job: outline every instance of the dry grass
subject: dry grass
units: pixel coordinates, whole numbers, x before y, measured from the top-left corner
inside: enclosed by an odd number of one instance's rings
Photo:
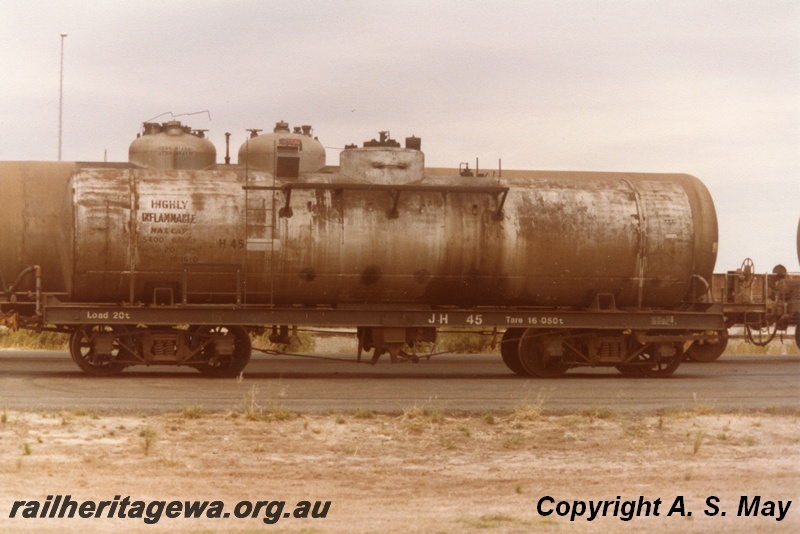
[[[66,334],[51,332],[45,332],[39,333],[29,330],[19,330],[15,331],[9,331],[7,335],[0,336],[0,348],[11,348],[27,350],[68,350],[69,336]]]
[[[762,347],[755,345],[744,340],[729,340],[725,354],[736,355],[800,355],[800,349],[796,344],[793,336],[788,336],[781,340],[778,336],[769,345]]]

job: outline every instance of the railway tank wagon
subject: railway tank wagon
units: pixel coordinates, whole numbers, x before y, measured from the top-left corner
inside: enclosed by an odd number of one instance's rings
[[[341,151],[339,168],[328,168],[309,127],[290,134],[281,122],[272,133],[247,140],[240,151],[240,165],[184,164],[136,153],[138,165],[30,163],[1,166],[3,187],[16,186],[21,205],[3,222],[25,238],[0,243],[0,272],[24,274],[26,265],[38,265],[42,273],[20,275],[12,287],[4,283],[4,315],[33,326],[52,325],[72,331],[71,354],[82,369],[91,374],[113,374],[132,364],[188,365],[210,375],[236,376],[248,362],[251,348],[246,331],[272,325],[283,333],[289,325],[358,326],[358,347],[396,359],[406,357],[403,347],[421,341],[434,341],[439,327],[476,326],[505,330],[500,351],[509,369],[519,374],[553,378],[576,366],[614,366],[629,375],[668,376],[678,367],[686,351],[725,330],[721,312],[706,296],[716,257],[717,229],[713,203],[703,184],[691,175],[530,171],[491,177],[426,172],[420,138],[409,137],[404,147],[387,135]],[[45,192],[53,197],[39,213],[25,208]]]

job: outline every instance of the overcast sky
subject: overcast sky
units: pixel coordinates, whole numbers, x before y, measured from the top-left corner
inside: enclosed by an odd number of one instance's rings
[[[710,1],[414,1],[199,1],[59,2],[0,0],[0,160],[56,160],[57,154],[61,31],[69,34],[64,41],[63,160],[123,160],[142,122],[165,113],[208,112],[178,118],[194,128],[207,128],[222,162],[225,131],[231,132],[234,158],[248,128],[270,129],[280,119],[293,125],[310,124],[328,151],[328,164],[338,165],[338,149],[348,143],[365,141],[388,129],[398,140],[413,134],[422,138],[428,166],[453,166],[479,158],[482,168],[523,169],[684,172],[698,176],[709,188],[717,206],[721,237],[717,271],[734,269],[749,255],[761,273],[780,263],[797,272],[796,238],[800,213],[800,1]]]

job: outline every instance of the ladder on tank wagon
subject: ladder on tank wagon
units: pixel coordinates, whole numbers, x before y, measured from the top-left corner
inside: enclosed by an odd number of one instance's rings
[[[275,251],[275,199],[276,193],[274,172],[271,186],[263,187],[264,183],[255,186],[246,168],[244,192],[245,206],[244,217],[245,233],[244,252],[245,260],[243,281],[244,285],[243,295],[245,305],[250,301],[273,304],[274,287],[273,266]]]

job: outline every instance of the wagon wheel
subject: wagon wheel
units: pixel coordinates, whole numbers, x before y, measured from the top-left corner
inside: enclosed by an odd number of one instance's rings
[[[536,331],[528,329],[521,339],[518,351],[521,365],[529,375],[544,378],[556,378],[562,376],[570,367],[568,363],[564,363],[563,355],[567,349],[560,340],[560,336],[542,335]]]
[[[654,344],[638,357],[638,361],[644,364],[640,366],[642,375],[646,377],[662,378],[671,376],[679,366],[684,359],[684,355],[681,345],[677,344],[662,343],[660,344]]]
[[[524,376],[528,375],[520,360],[519,351],[519,343],[525,330],[521,328],[509,328],[504,333],[501,340],[500,350],[503,361],[508,368],[516,374]]]
[[[249,335],[244,328],[237,326],[200,326],[193,329],[190,334],[190,343],[193,350],[199,349],[196,359],[201,360],[194,367],[204,375],[216,377],[236,377],[243,371],[249,362],[251,354],[251,343]],[[219,337],[232,337],[233,344],[232,355],[217,354],[214,338]]]
[[[692,344],[686,352],[687,358],[700,362],[711,362],[717,360],[724,352],[727,346],[728,340],[728,335],[727,331],[723,330],[716,333],[719,335],[715,338],[696,341]]]
[[[70,353],[72,358],[82,371],[93,376],[103,377],[118,375],[123,371],[126,365],[113,361],[119,357],[122,351],[118,337],[127,331],[125,327],[119,326],[88,325],[79,327],[71,333],[69,344]]]

